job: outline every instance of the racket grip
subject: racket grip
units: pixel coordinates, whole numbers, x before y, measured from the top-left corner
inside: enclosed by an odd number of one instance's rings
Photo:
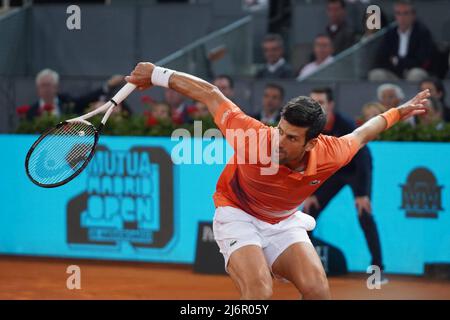
[[[136,85],[129,83],[127,83],[117,92],[111,100],[113,100],[116,104],[120,104],[123,100],[127,98],[127,97],[131,92],[135,90],[136,86]]]

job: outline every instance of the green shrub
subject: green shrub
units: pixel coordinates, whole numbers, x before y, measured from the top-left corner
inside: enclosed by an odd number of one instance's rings
[[[162,121],[150,126],[146,124],[146,118],[138,115],[127,117],[120,115],[115,115],[108,120],[103,133],[107,135],[147,136],[170,136],[175,129],[180,128],[188,129],[193,135],[194,129],[194,124],[176,125],[170,121],[166,122]],[[424,125],[412,126],[406,123],[399,123],[390,129],[384,132],[380,135],[379,140],[384,141],[425,141],[450,142],[450,124],[445,124],[437,130],[435,125]],[[62,120],[47,114],[36,118],[32,121],[21,120],[16,132],[21,133],[34,134],[43,132],[47,129],[55,125]],[[212,118],[208,116],[197,120],[202,120],[202,133],[208,129],[213,128],[217,128]],[[95,125],[100,124],[101,116],[97,116],[90,120]],[[75,116],[71,115],[63,119],[73,118]]]
[[[125,117],[121,115],[113,115],[108,121],[103,130],[103,134],[108,135],[144,136],[170,136],[175,129],[180,128],[186,128],[192,135],[194,132],[194,124],[175,125],[170,121],[162,121],[150,126],[146,124],[146,118],[142,116],[137,116]],[[30,121],[24,119],[20,121],[16,131],[16,133],[28,134],[39,134],[52,127],[61,121],[75,117],[74,115],[68,115],[62,118],[58,118],[51,115],[45,114]],[[217,128],[212,118],[208,116],[209,117],[199,118],[195,120],[202,121],[202,133],[208,129],[213,128]],[[102,116],[96,116],[88,120],[96,126],[99,126]]]

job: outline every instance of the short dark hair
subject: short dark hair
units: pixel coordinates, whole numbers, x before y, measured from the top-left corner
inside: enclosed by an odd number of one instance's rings
[[[410,6],[413,12],[414,13],[415,13],[415,9],[413,1],[409,0],[397,0],[394,2],[394,6],[399,5],[405,5]]]
[[[265,89],[270,88],[278,90],[281,96],[281,99],[284,99],[285,92],[283,87],[282,86],[275,83],[268,83],[267,85],[266,83]]]
[[[220,79],[226,79],[228,81],[230,88],[234,89],[234,81],[231,77],[231,76],[225,74],[221,74],[217,76],[216,76],[214,80],[214,81]]]
[[[314,39],[323,38],[321,37],[328,38],[331,42],[331,38],[328,34],[324,33],[320,33],[316,35]]]
[[[274,33],[270,33],[266,35],[265,36],[263,40],[263,44],[265,42],[274,41],[278,42],[280,46],[284,47],[284,42],[282,37],[281,36],[281,35]]]
[[[305,143],[312,139],[316,138],[323,130],[326,124],[327,119],[325,111],[318,102],[309,97],[304,96],[300,96],[290,100],[283,108],[281,112],[282,118],[292,125],[305,128],[308,128],[305,139]]]
[[[325,94],[329,102],[333,102],[334,100],[333,90],[329,87],[319,87],[311,90],[311,93]]]
[[[405,5],[413,6],[413,2],[410,0],[395,0],[394,5],[402,4]]]
[[[346,7],[346,2],[343,0],[327,0],[327,5],[330,4],[334,3],[338,3],[342,6],[341,7],[345,9]]]

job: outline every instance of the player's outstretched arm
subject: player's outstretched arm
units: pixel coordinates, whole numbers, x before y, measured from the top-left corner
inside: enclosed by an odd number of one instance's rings
[[[217,110],[220,105],[227,100],[217,87],[197,77],[184,73],[158,67],[151,63],[147,62],[142,62],[138,64],[130,75],[126,77],[126,81],[134,84],[141,90],[146,89],[154,85],[168,87],[196,101],[204,103],[208,108],[210,113],[214,117]]]
[[[426,112],[425,101],[431,95],[428,89],[419,93],[412,99],[396,108],[393,108],[380,115],[373,118],[351,133],[360,144],[360,148],[370,141],[374,139],[383,131],[388,129],[397,122],[407,119],[413,116],[422,114]]]

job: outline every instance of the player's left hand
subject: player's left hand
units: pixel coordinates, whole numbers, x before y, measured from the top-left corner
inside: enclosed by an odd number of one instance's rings
[[[426,89],[417,94],[415,97],[403,104],[396,108],[399,110],[400,114],[400,120],[404,120],[412,116],[418,115],[426,113],[427,109],[426,104],[427,99],[430,97],[430,93],[429,89]]]
[[[358,213],[358,215],[361,215],[363,211],[363,210],[369,213],[370,215],[372,212],[370,197],[366,196],[355,197],[355,203]]]

